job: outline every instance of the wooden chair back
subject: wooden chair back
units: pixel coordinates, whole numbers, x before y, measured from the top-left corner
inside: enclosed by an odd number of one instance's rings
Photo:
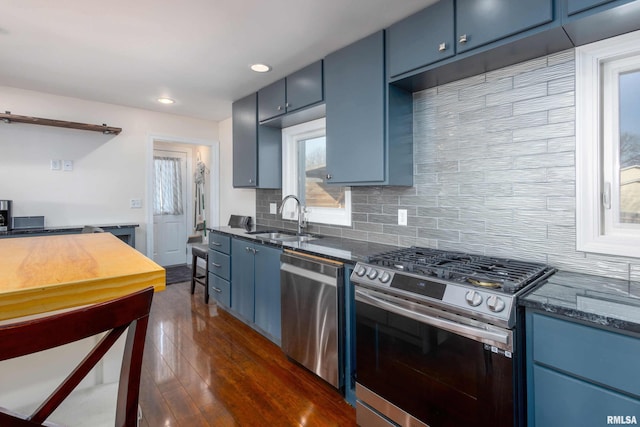
[[[46,420],[102,358],[122,334],[128,328],[119,381],[116,412],[116,427],[133,427],[137,426],[138,405],[142,360],[149,313],[153,296],[153,286],[149,288],[109,301],[61,313],[30,320],[20,321],[0,326],[0,361],[22,356],[77,341],[103,332],[107,332],[104,336],[79,364],[54,391],[31,415],[18,414],[0,407],[0,427],[37,426],[50,425]]]

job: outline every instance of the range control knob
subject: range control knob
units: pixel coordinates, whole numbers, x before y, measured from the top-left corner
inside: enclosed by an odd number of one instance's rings
[[[364,276],[366,272],[366,268],[362,266],[358,266],[358,267],[355,272],[357,276],[362,277]]]
[[[465,298],[467,302],[469,305],[474,307],[478,306],[482,303],[483,299],[481,294],[474,290],[471,290],[466,293]]]
[[[379,278],[380,282],[385,283],[389,282],[391,275],[387,272],[386,271],[382,273]]]
[[[490,310],[497,313],[505,309],[505,303],[500,297],[493,295],[487,299],[487,305]]]
[[[374,280],[378,275],[378,271],[374,269],[372,269],[368,272],[367,276],[369,279]]]

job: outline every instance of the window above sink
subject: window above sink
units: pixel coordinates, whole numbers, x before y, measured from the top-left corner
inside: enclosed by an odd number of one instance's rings
[[[292,194],[297,196],[306,209],[306,218],[308,222],[351,226],[351,194],[350,187],[342,187],[337,185],[327,184],[326,173],[326,142],[325,119],[323,118],[287,128],[282,130],[283,150],[283,163],[282,190],[283,194]],[[291,203],[286,205],[282,213],[283,219],[292,220],[297,220],[297,210],[295,204]]]

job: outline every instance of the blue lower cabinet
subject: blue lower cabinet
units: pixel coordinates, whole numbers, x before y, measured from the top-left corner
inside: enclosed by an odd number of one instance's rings
[[[228,308],[231,307],[231,286],[229,282],[212,273],[209,273],[209,294],[220,304]]]
[[[231,244],[232,249],[231,266],[232,285],[233,289],[231,304],[232,311],[251,324],[268,338],[279,345],[281,336],[280,315],[280,259],[281,249],[241,239],[233,238]]]
[[[596,426],[605,426],[611,424],[632,424],[632,417],[636,416],[636,425],[640,420],[640,401],[612,390],[556,371],[551,369],[536,365],[533,369],[535,380],[534,385],[535,405],[529,409],[533,412],[535,423],[530,425],[549,427],[556,426],[579,426],[583,427]],[[623,420],[623,422],[613,422],[614,418]],[[624,421],[629,417],[629,423]]]
[[[254,322],[254,300],[255,296],[254,279],[254,263],[253,244],[243,240],[234,238],[232,241],[232,256],[231,260],[233,293],[231,301],[231,308],[247,321]]]
[[[637,359],[640,352],[640,337],[616,332],[546,315],[535,311],[528,311],[526,317],[526,342],[528,427],[575,426],[600,426],[614,424],[637,424],[640,420],[640,364]]]
[[[256,251],[254,260],[255,280],[255,322],[258,327],[269,334],[271,339],[275,339],[278,344],[281,339],[281,306],[280,283],[280,257],[282,250],[275,248],[262,245],[256,245]]]

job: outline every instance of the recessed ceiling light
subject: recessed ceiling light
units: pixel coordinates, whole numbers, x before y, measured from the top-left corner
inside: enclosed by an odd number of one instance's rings
[[[267,65],[258,63],[250,66],[251,69],[256,72],[262,73],[269,72],[271,69],[271,67]]]
[[[172,104],[176,102],[172,99],[164,97],[162,97],[157,99],[158,102],[164,104]]]

